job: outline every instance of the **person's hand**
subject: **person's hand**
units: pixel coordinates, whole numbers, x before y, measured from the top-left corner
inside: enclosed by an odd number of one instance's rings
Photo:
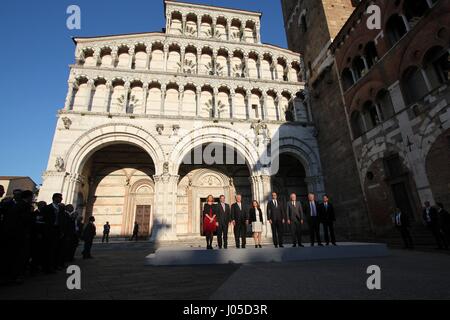
[[[248,225],[249,224],[249,220],[246,220],[246,224]]]
[[[285,224],[285,219],[282,219],[282,224]]]
[[[304,220],[302,218],[301,223],[302,224],[304,224]]]
[[[291,224],[291,220],[288,220],[288,224],[290,225]]]
[[[231,223],[234,227],[236,223],[235,224],[235,220],[234,219]]]
[[[219,225],[219,223],[217,221],[216,224],[217,228]]]
[[[269,223],[272,224],[272,220],[268,220]]]

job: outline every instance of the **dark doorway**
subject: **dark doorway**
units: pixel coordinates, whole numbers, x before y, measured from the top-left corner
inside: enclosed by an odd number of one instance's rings
[[[392,190],[396,206],[400,209],[402,213],[406,213],[410,219],[410,221],[414,221],[414,215],[411,204],[407,189],[405,182],[399,182],[401,183],[396,183],[391,185]]]

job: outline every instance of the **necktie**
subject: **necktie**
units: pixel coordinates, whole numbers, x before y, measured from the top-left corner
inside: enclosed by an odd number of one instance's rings
[[[292,201],[292,204],[295,208],[295,201]]]
[[[275,199],[274,203],[276,208],[277,208],[277,201]]]
[[[312,216],[314,216],[315,218],[316,214],[316,210],[314,202],[311,202],[311,208]]]

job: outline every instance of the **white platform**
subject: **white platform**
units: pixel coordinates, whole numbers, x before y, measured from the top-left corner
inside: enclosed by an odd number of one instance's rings
[[[164,247],[159,249],[153,254],[148,255],[145,259],[145,264],[151,266],[201,265],[222,264],[241,264],[261,262],[286,262],[352,258],[375,257],[389,256],[389,250],[385,244],[369,243],[338,243],[338,246],[311,247],[307,246],[303,248],[293,248],[289,245],[284,248],[275,248],[272,246],[266,246],[261,249],[255,249],[254,246],[248,246],[247,249],[240,249],[230,248],[226,250],[207,250],[203,248],[171,247]]]

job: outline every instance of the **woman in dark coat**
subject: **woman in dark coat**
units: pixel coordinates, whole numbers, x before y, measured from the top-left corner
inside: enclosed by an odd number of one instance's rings
[[[206,238],[207,244],[207,249],[212,251],[213,247],[212,244],[214,236],[218,226],[217,215],[217,207],[214,203],[214,199],[212,195],[207,197],[207,202],[204,206],[203,213],[203,231]]]

